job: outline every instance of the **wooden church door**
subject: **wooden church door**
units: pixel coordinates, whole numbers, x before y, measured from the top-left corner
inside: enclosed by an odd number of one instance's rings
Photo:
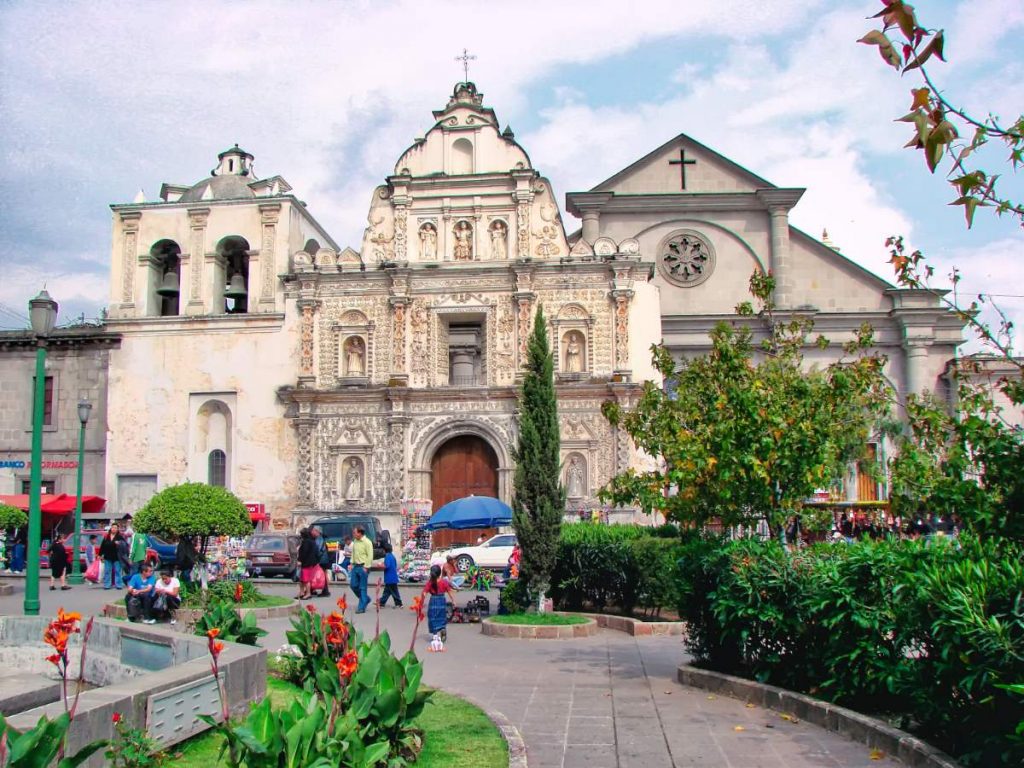
[[[431,496],[434,512],[451,501],[472,495],[498,497],[498,463],[496,453],[482,438],[471,435],[462,435],[450,439],[439,448],[431,461]],[[496,529],[477,529],[455,530],[444,529],[433,534],[433,550],[447,548],[457,543],[474,544],[481,535],[489,536],[495,533]]]

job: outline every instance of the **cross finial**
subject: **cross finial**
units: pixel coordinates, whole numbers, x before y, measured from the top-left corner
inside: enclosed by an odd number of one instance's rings
[[[477,59],[477,56],[468,54],[468,50],[464,47],[462,55],[455,57],[455,61],[461,61],[464,69],[464,82],[469,82],[468,71],[469,61]]]

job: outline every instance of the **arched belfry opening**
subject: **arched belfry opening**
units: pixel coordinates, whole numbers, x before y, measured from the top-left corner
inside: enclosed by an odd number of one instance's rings
[[[181,248],[175,241],[167,239],[163,239],[153,244],[150,250],[150,261],[152,272],[153,289],[155,297],[153,306],[156,311],[151,313],[162,317],[175,316],[180,313],[180,296]]]
[[[431,460],[431,496],[434,511],[451,501],[472,495],[499,497],[498,456],[490,444],[481,436],[470,434],[462,434],[450,438],[438,447]],[[495,529],[467,529],[463,530],[442,530],[434,533],[433,544],[435,549],[446,547],[458,542],[474,543],[480,535],[491,536]]]
[[[233,314],[248,313],[249,279],[249,242],[241,236],[234,235],[222,239],[217,247],[217,251],[224,278],[221,288],[223,299],[223,312]]]

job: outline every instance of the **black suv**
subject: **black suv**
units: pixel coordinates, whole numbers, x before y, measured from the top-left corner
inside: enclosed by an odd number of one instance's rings
[[[311,525],[319,528],[329,548],[332,552],[344,546],[344,540],[348,537],[353,537],[353,530],[360,525],[364,530],[364,535],[373,543],[375,560],[384,558],[384,545],[391,543],[390,532],[382,528],[380,520],[375,516],[352,514],[317,518]]]

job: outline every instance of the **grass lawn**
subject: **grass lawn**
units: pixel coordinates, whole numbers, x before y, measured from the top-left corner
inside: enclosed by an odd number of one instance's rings
[[[521,614],[499,615],[490,618],[493,622],[501,624],[541,626],[556,625],[573,625],[586,623],[591,620],[584,616],[547,613],[525,613]]]
[[[484,712],[457,697],[435,690],[415,724],[424,731],[424,746],[416,765],[425,768],[503,768],[508,765],[507,745],[497,729]],[[221,737],[205,732],[173,748],[169,764],[179,768],[209,768],[215,765],[221,742]],[[269,678],[267,687],[272,703],[279,706],[290,702],[299,691],[293,685],[275,678]]]

